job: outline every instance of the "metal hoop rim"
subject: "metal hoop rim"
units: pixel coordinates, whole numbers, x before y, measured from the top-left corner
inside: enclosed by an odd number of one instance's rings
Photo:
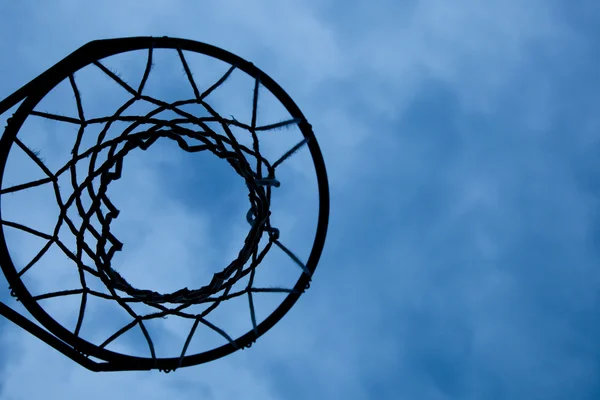
[[[308,141],[307,145],[311,154],[317,177],[319,208],[315,238],[306,266],[312,275],[315,271],[324,246],[328,225],[330,206],[328,180],[323,156],[312,129],[299,108],[287,93],[271,78],[253,64],[230,52],[208,44],[186,39],[163,37],[131,37],[91,41],[63,59],[36,78],[29,84],[27,96],[15,113],[0,140],[0,188],[3,180],[7,159],[13,142],[26,118],[43,97],[71,73],[75,72],[97,60],[127,52],[147,49],[152,46],[156,49],[180,49],[206,55],[220,60],[236,67],[262,83],[281,103],[293,117],[302,120],[298,125],[303,135]],[[170,370],[212,361],[249,346],[270,329],[289,311],[310,283],[310,277],[303,273],[294,287],[294,293],[290,293],[275,310],[258,325],[255,333],[252,329],[232,342],[201,353],[185,356],[182,361],[177,357],[155,359],[122,354],[101,348],[73,334],[51,317],[33,298],[19,277],[8,250],[3,227],[0,231],[0,265],[9,283],[19,299],[32,316],[54,335],[74,347],[75,351],[106,361],[110,364],[119,363],[119,366],[112,365],[105,370],[140,370],[153,369]]]

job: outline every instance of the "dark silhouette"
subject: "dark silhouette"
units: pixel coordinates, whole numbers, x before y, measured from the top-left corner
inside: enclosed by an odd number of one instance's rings
[[[296,105],[280,86],[252,64],[224,50],[194,41],[170,38],[137,37],[95,41],[88,43],[0,102],[0,114],[23,101],[10,120],[0,141],[0,178],[3,174],[12,145],[20,147],[45,173],[45,178],[0,190],[1,195],[46,184],[52,185],[61,211],[53,233],[43,233],[18,223],[2,219],[1,223],[47,240],[46,244],[27,266],[17,272],[6,243],[4,233],[0,228],[0,264],[10,286],[11,293],[46,330],[0,302],[0,314],[90,370],[99,371],[160,369],[166,372],[210,361],[247,347],[279,321],[308,287],[324,246],[329,214],[329,194],[325,165],[311,126]],[[192,152],[208,151],[229,163],[244,180],[249,191],[250,207],[247,218],[250,228],[242,248],[236,258],[203,287],[192,289],[184,288],[171,294],[133,288],[111,265],[111,259],[123,245],[111,232],[111,223],[120,212],[107,196],[108,185],[121,177],[123,159],[134,149],[146,150],[160,138],[174,140],[183,151]],[[309,149],[317,172],[319,195],[319,213],[317,231],[308,261],[305,265],[281,242],[278,229],[271,224],[271,192],[281,185],[276,176],[276,168],[305,144]],[[69,160],[56,172],[50,171],[38,154],[25,146],[18,138],[19,131],[28,115],[78,125],[78,134]],[[97,67],[132,95],[130,100],[118,107],[113,115],[94,119],[86,119],[74,73],[85,66]],[[79,270],[81,288],[32,296],[21,279],[52,245],[57,245]],[[168,103],[144,94],[144,87],[151,71],[153,48],[173,49],[178,55],[194,93],[194,98]],[[254,78],[252,123],[248,125],[220,115],[205,101],[206,97],[221,86],[236,68]],[[132,321],[100,344],[91,343],[79,337],[88,295],[116,301],[131,317]],[[152,339],[143,321],[167,316],[192,319],[194,323],[179,357],[161,358],[156,356]],[[303,271],[294,288],[258,288],[253,286],[254,271],[274,245],[284,251]],[[223,302],[238,296],[247,296],[252,326],[247,333],[235,340],[224,331],[204,318]],[[146,69],[136,90],[98,61],[113,54],[148,49]],[[278,160],[269,161],[261,154],[257,132],[280,128],[292,124],[298,125],[304,138]],[[184,51],[202,53],[230,64],[231,68],[216,82],[204,92],[199,91],[184,55]],[[77,104],[78,119],[33,110],[41,99],[65,78],[69,80]],[[43,299],[80,294],[82,299],[77,324],[73,332],[61,325],[43,310],[38,302]],[[291,114],[291,120],[265,126],[256,126],[258,95],[261,86],[270,91]],[[135,326],[140,328],[147,341],[150,357],[136,357],[107,350],[107,345]],[[203,353],[186,355],[187,348],[200,323],[226,337],[227,344]],[[279,307],[262,322],[256,322],[252,293],[271,291],[288,293]],[[105,124],[92,148],[80,149],[85,128],[94,124]],[[125,110],[137,101],[145,101],[155,106],[154,110],[143,116],[124,115]],[[239,144],[229,126],[234,126],[247,130],[253,139],[252,149]],[[58,231],[65,226],[75,236],[77,245],[74,253],[58,239]],[[58,176],[70,173],[73,192],[68,198],[62,198],[58,185]],[[114,139],[106,140],[106,134],[114,121],[129,122],[130,126]],[[97,292],[87,287],[86,278],[90,276],[102,281],[110,294]],[[181,105],[198,104],[205,108],[209,116],[199,117],[182,110]],[[155,310],[152,314],[138,315],[128,304],[136,302],[145,304]],[[244,290],[232,291],[233,285],[249,273],[250,280]],[[189,312],[188,307],[203,303],[211,305],[200,314]],[[77,224],[68,217],[67,211],[75,209],[82,221]],[[166,110],[174,112],[178,117],[167,121],[159,115]],[[80,198],[84,192],[92,200],[87,209]],[[259,251],[259,243],[264,234],[268,237],[268,244]],[[99,152],[108,150],[106,161],[99,162]],[[212,129],[207,123],[217,123],[222,132]],[[84,255],[93,261],[93,266],[83,263]],[[141,125],[151,125],[151,129],[136,131]],[[80,184],[77,173],[87,176]]]

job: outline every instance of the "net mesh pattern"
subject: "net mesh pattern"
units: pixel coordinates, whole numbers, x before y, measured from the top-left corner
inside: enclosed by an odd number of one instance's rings
[[[253,330],[258,328],[252,293],[265,292],[293,293],[293,288],[254,286],[254,276],[257,267],[273,247],[279,248],[310,277],[310,272],[302,261],[281,242],[278,229],[271,224],[271,191],[281,184],[276,178],[277,167],[308,142],[304,138],[275,161],[267,160],[260,152],[259,133],[305,122],[295,118],[269,125],[257,126],[257,113],[260,79],[255,77],[253,92],[252,117],[250,125],[242,123],[232,118],[224,118],[205,99],[224,83],[236,68],[235,64],[210,87],[200,92],[182,50],[175,50],[194,94],[193,98],[168,103],[145,94],[144,89],[152,68],[153,47],[149,47],[144,75],[135,89],[99,61],[94,61],[94,65],[132,96],[111,115],[98,118],[86,118],[79,89],[73,74],[68,79],[76,101],[78,113],[77,118],[33,110],[30,115],[78,126],[78,132],[69,160],[56,171],[51,171],[39,156],[16,137],[14,141],[39,167],[46,176],[41,179],[2,189],[0,195],[48,184],[52,185],[60,211],[53,233],[42,232],[16,222],[2,220],[2,224],[18,229],[46,240],[46,244],[27,265],[18,271],[19,278],[35,266],[52,245],[56,245],[78,267],[81,288],[42,294],[34,297],[36,301],[63,296],[81,295],[81,302],[74,334],[78,336],[85,316],[87,297],[94,296],[115,301],[131,316],[131,321],[106,339],[99,347],[103,348],[137,325],[146,339],[152,359],[157,358],[152,339],[143,321],[173,316],[190,319],[194,321],[181,352],[181,361],[185,356],[190,342],[200,323],[213,330],[231,343],[236,344],[226,331],[208,321],[206,317],[223,302],[239,296],[246,296]],[[110,183],[121,178],[124,158],[133,150],[146,150],[160,138],[175,141],[181,150],[192,153],[208,151],[226,162],[242,177],[247,187],[250,206],[247,216],[250,229],[236,258],[227,265],[204,286],[192,289],[186,288],[170,293],[163,293],[134,287],[110,265],[115,254],[124,246],[111,231],[111,224],[119,215],[118,206],[112,203],[107,193]],[[89,126],[104,125],[95,144],[88,148],[82,148],[82,138]],[[135,102],[147,102],[155,108],[144,115],[128,116],[127,111]],[[231,125],[245,130],[252,139],[251,148],[239,143],[231,129]],[[75,238],[75,252],[59,240],[59,231],[66,227]],[[107,139],[110,126],[117,121],[130,124],[116,137]],[[199,117],[183,110],[182,105],[198,104],[207,111],[206,116]],[[72,192],[66,197],[58,186],[59,177],[66,175],[70,177]],[[87,279],[100,279],[109,292],[103,293],[90,289]],[[144,314],[136,313],[130,303],[144,303],[154,311]],[[244,288],[234,290],[234,284],[247,275],[248,281]],[[208,305],[201,313],[190,312],[189,307],[199,304]],[[167,119],[160,116],[165,111],[170,111],[178,117]],[[92,202],[84,206],[83,195],[87,195]],[[268,240],[262,250],[259,245],[265,235]],[[69,216],[74,210],[79,217],[76,222]],[[87,263],[81,261],[88,258],[93,262]]]

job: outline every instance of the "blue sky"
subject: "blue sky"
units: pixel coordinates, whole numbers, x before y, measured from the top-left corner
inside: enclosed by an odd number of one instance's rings
[[[50,3],[28,1],[0,3],[0,76],[0,97],[9,94],[84,43],[99,38],[143,35],[184,37],[220,46],[255,63],[283,86],[311,121],[325,157],[330,180],[332,209],[327,244],[312,285],[290,313],[250,349],[218,361],[166,375],[158,372],[93,374],[8,323],[0,321],[0,400],[86,396],[91,399],[115,398],[304,399],[600,399],[600,217],[598,213],[600,132],[599,3],[592,1],[444,1],[440,0],[363,3],[331,1],[223,1],[208,6],[190,1],[87,2],[64,0]],[[197,159],[166,145],[132,156],[124,181],[115,183],[114,198],[124,212],[116,228],[126,244],[120,264],[126,277],[142,286],[176,288],[209,275],[237,251],[246,231],[244,187],[229,169],[204,154]],[[314,227],[316,191],[307,152],[291,158],[276,207],[278,223],[300,253],[306,252]],[[66,147],[68,132],[37,122],[24,134],[51,164]],[[55,211],[41,194],[23,199],[2,199],[3,206],[35,224],[52,224]],[[154,86],[167,97],[179,98],[186,89],[184,74],[166,59],[156,65]],[[72,279],[51,256],[45,269],[27,279],[38,290],[62,287]],[[97,97],[92,107],[101,112],[118,94],[107,83],[81,73],[81,86]],[[92,336],[121,322],[118,312],[98,304],[85,333]],[[240,80],[213,101],[240,116],[246,105]],[[186,329],[170,319],[156,329],[167,353]],[[268,263],[274,279],[284,281],[299,272],[276,257]],[[15,234],[12,242],[17,259],[36,251],[36,240]],[[220,318],[234,329],[248,329],[247,310],[230,310]],[[24,160],[15,159],[12,180],[25,180],[40,173]],[[70,323],[77,301],[51,304],[53,315]],[[71,95],[59,92],[44,106],[66,111],[73,106]],[[267,146],[275,155],[295,132],[280,131]],[[113,65],[124,77],[135,76],[135,65],[117,62]],[[134,337],[121,345],[132,351],[144,351]],[[278,118],[277,110],[265,106],[265,118]],[[5,292],[0,298],[20,310]],[[146,216],[159,210],[161,217],[151,221]]]

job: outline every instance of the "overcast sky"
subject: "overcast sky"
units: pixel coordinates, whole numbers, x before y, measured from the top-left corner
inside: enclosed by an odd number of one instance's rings
[[[600,147],[600,2],[541,0],[430,0],[359,2],[265,0],[205,2],[181,0],[113,1],[0,2],[0,97],[5,97],[89,40],[142,35],[183,37],[219,46],[249,60],[275,79],[295,100],[313,126],[328,168],[332,210],[326,247],[311,286],[288,315],[252,347],[217,361],[167,374],[157,372],[91,373],[6,321],[0,321],[0,400],[85,398],[204,399],[600,399],[600,205]],[[122,211],[113,228],[125,245],[114,265],[134,286],[173,291],[185,286],[199,287],[237,254],[249,227],[244,219],[249,204],[243,182],[226,163],[209,154],[187,154],[165,140],[145,151],[132,152],[125,165],[123,179],[111,185],[110,198]],[[315,179],[308,151],[303,148],[281,168],[281,189],[274,195],[273,220],[298,256],[306,260],[314,232],[317,205]],[[77,130],[72,126],[31,118],[19,136],[50,165],[63,164]],[[2,213],[40,230],[52,230],[58,209],[48,188],[2,197]],[[58,250],[49,252],[23,279],[36,294],[77,287],[77,271]],[[125,101],[127,94],[97,70],[89,69],[75,75],[88,115],[106,114]],[[168,100],[187,98],[192,93],[175,52],[158,54],[147,89]],[[251,81],[240,74],[209,99],[224,116],[244,121],[252,104]],[[99,301],[90,303],[81,335],[103,339],[128,322],[120,309]],[[172,317],[152,325],[159,353],[170,356],[179,352],[190,325]],[[302,271],[280,253],[267,260],[261,277],[263,285],[291,286]],[[25,265],[44,243],[29,235],[4,227],[15,263]],[[39,168],[22,154],[13,153],[2,185],[22,183],[42,177]],[[251,329],[247,303],[234,303],[214,319],[235,335]],[[36,109],[77,117],[76,103],[66,81]],[[106,59],[107,65],[135,87],[143,72],[144,57]],[[47,312],[69,327],[76,321],[80,298],[44,302]],[[286,129],[267,134],[264,149],[274,158],[300,138],[296,130]],[[209,87],[225,67],[195,59],[190,62],[200,87]],[[143,336],[138,332],[113,345],[115,349],[148,356]],[[280,121],[284,116],[265,93],[259,111],[265,124]],[[193,340],[196,351],[222,342],[223,338],[209,330]],[[264,317],[281,295],[256,299],[258,317]],[[0,299],[20,311],[27,313],[3,290]]]

